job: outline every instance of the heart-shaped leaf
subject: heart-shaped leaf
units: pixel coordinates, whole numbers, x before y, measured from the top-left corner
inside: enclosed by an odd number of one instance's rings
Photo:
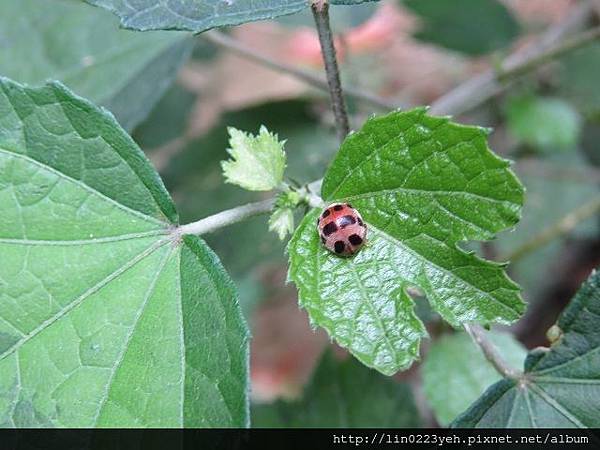
[[[549,349],[540,348],[532,351],[527,356],[524,373],[519,380],[503,380],[493,385],[461,416],[452,425],[456,427],[507,427],[511,428],[524,427],[557,428],[585,427],[596,428],[600,427],[600,343],[600,271],[595,271],[584,284],[559,319],[557,324],[562,335],[556,344]]]
[[[289,277],[298,285],[300,306],[306,308],[313,323],[326,329],[333,338],[367,365],[389,375],[409,366],[418,355],[419,341],[425,334],[424,327],[413,311],[413,302],[405,292],[407,286],[417,286],[422,289],[434,309],[454,327],[469,321],[510,323],[519,318],[524,309],[518,286],[506,276],[503,265],[486,261],[457,247],[459,241],[492,238],[495,233],[517,223],[524,191],[505,161],[493,154],[487,146],[485,129],[455,124],[444,118],[427,116],[423,108],[407,112],[396,112],[368,120],[361,130],[348,136],[324,178],[321,196],[328,202],[349,201],[362,215],[368,226],[368,243],[354,258],[340,258],[328,252],[320,243],[315,224],[319,211],[314,209],[304,218],[289,244],[290,264]]]
[[[56,82],[39,89],[27,88],[6,79],[0,79],[0,302],[0,425],[23,427],[82,427],[103,426],[116,427],[245,426],[247,422],[247,329],[239,309],[235,290],[218,259],[201,239],[174,233],[178,215],[160,179],[138,147],[109,114],[76,96]]]

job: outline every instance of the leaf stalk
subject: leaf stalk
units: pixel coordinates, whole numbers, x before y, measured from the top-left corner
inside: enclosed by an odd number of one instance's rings
[[[197,221],[188,224],[182,225],[174,229],[173,234],[179,236],[188,234],[201,235],[213,232],[219,229],[245,220],[258,215],[265,214],[271,211],[275,202],[275,198],[269,198],[269,199],[257,202],[250,203],[226,210],[220,212]]]
[[[492,342],[488,340],[484,330],[481,326],[474,324],[464,324],[465,329],[474,342],[480,349],[485,357],[492,365],[497,372],[505,378],[516,380],[521,379],[522,373],[509,366],[499,353],[497,349]]]

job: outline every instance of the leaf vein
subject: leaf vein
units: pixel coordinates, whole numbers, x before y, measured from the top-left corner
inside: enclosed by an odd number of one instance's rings
[[[137,216],[148,222],[164,226],[168,225],[167,223],[134,209],[124,205],[96,190],[81,181],[71,177],[61,172],[54,168],[32,158],[24,154],[13,152],[3,148],[0,148],[0,153],[4,153],[9,157],[20,158],[33,165],[38,166],[71,183],[72,183],[89,192],[112,204],[118,208],[126,212]]]
[[[177,247],[174,246],[166,252],[159,264],[153,278],[149,284],[141,306],[135,317],[133,325],[125,340],[122,350],[111,370],[108,382],[107,381],[105,392],[100,400],[98,410],[94,420],[94,425],[97,426],[99,418],[109,396],[112,383],[113,382],[117,372],[123,362],[132,338],[136,330],[138,324],[144,312],[150,298],[154,292],[156,284],[166,264]]]
[[[42,323],[36,328],[22,338],[0,355],[0,361],[4,359],[9,355],[16,351],[26,343],[52,324],[83,303],[85,299],[97,292],[109,283],[120,276],[140,261],[148,256],[161,246],[170,241],[167,239],[163,239],[156,242],[145,250],[106,277],[94,286],[89,289],[80,296],[54,315]]]

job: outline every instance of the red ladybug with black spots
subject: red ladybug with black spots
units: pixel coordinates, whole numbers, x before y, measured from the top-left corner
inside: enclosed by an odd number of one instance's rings
[[[322,243],[327,249],[336,254],[342,256],[351,256],[358,252],[365,242],[367,234],[367,227],[357,210],[352,207],[349,203],[334,203],[325,208],[317,220],[317,229]]]

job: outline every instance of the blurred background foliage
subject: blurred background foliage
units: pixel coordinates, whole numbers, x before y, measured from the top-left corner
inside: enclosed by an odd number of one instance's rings
[[[80,94],[107,107],[131,133],[160,172],[179,209],[182,224],[264,196],[223,183],[219,161],[226,159],[227,125],[255,133],[262,124],[287,141],[288,173],[293,182],[304,183],[320,178],[337,147],[327,95],[290,76],[266,68],[209,43],[201,36],[169,32],[136,33],[117,29],[117,20],[109,13],[74,0],[4,0],[0,4],[0,74],[23,82],[40,83],[49,78],[59,79]],[[496,152],[515,161],[514,168],[528,190],[521,224],[480,249],[496,260],[514,259],[508,271],[523,287],[529,311],[513,331],[525,347],[548,344],[545,333],[580,284],[600,261],[600,224],[597,203],[600,195],[600,89],[600,42],[573,51],[525,77],[505,93],[456,120],[493,127],[490,142]],[[392,421],[375,421],[358,411],[339,411],[325,401],[335,402],[335,390],[348,389],[349,378],[363,379],[361,386],[381,400],[381,409],[391,418],[400,407],[389,399],[390,382],[354,361],[339,362],[339,348],[320,356],[329,343],[324,333],[312,331],[305,314],[297,308],[295,290],[286,284],[285,244],[267,230],[267,217],[258,217],[205,236],[239,287],[242,305],[252,328],[252,389],[257,425],[415,425],[417,407],[426,425],[437,423],[419,387],[419,366],[396,376],[405,408]],[[558,26],[580,3],[572,0],[403,0],[388,0],[351,7],[332,6],[331,15],[344,83],[361,86],[403,106],[428,104],[464,80],[499,63],[507,55],[537,38],[546,28]],[[273,59],[317,71],[322,71],[319,46],[309,11],[275,20],[248,24],[226,31],[232,36]],[[429,310],[424,299],[415,300],[433,338],[451,333]],[[381,111],[352,99],[349,104],[355,129],[371,114]],[[564,226],[547,241],[538,242],[541,233],[562,221]],[[328,415],[326,423],[313,418],[313,411]],[[318,361],[322,360],[312,381],[305,386]],[[460,352],[459,346],[447,344],[448,352]]]

